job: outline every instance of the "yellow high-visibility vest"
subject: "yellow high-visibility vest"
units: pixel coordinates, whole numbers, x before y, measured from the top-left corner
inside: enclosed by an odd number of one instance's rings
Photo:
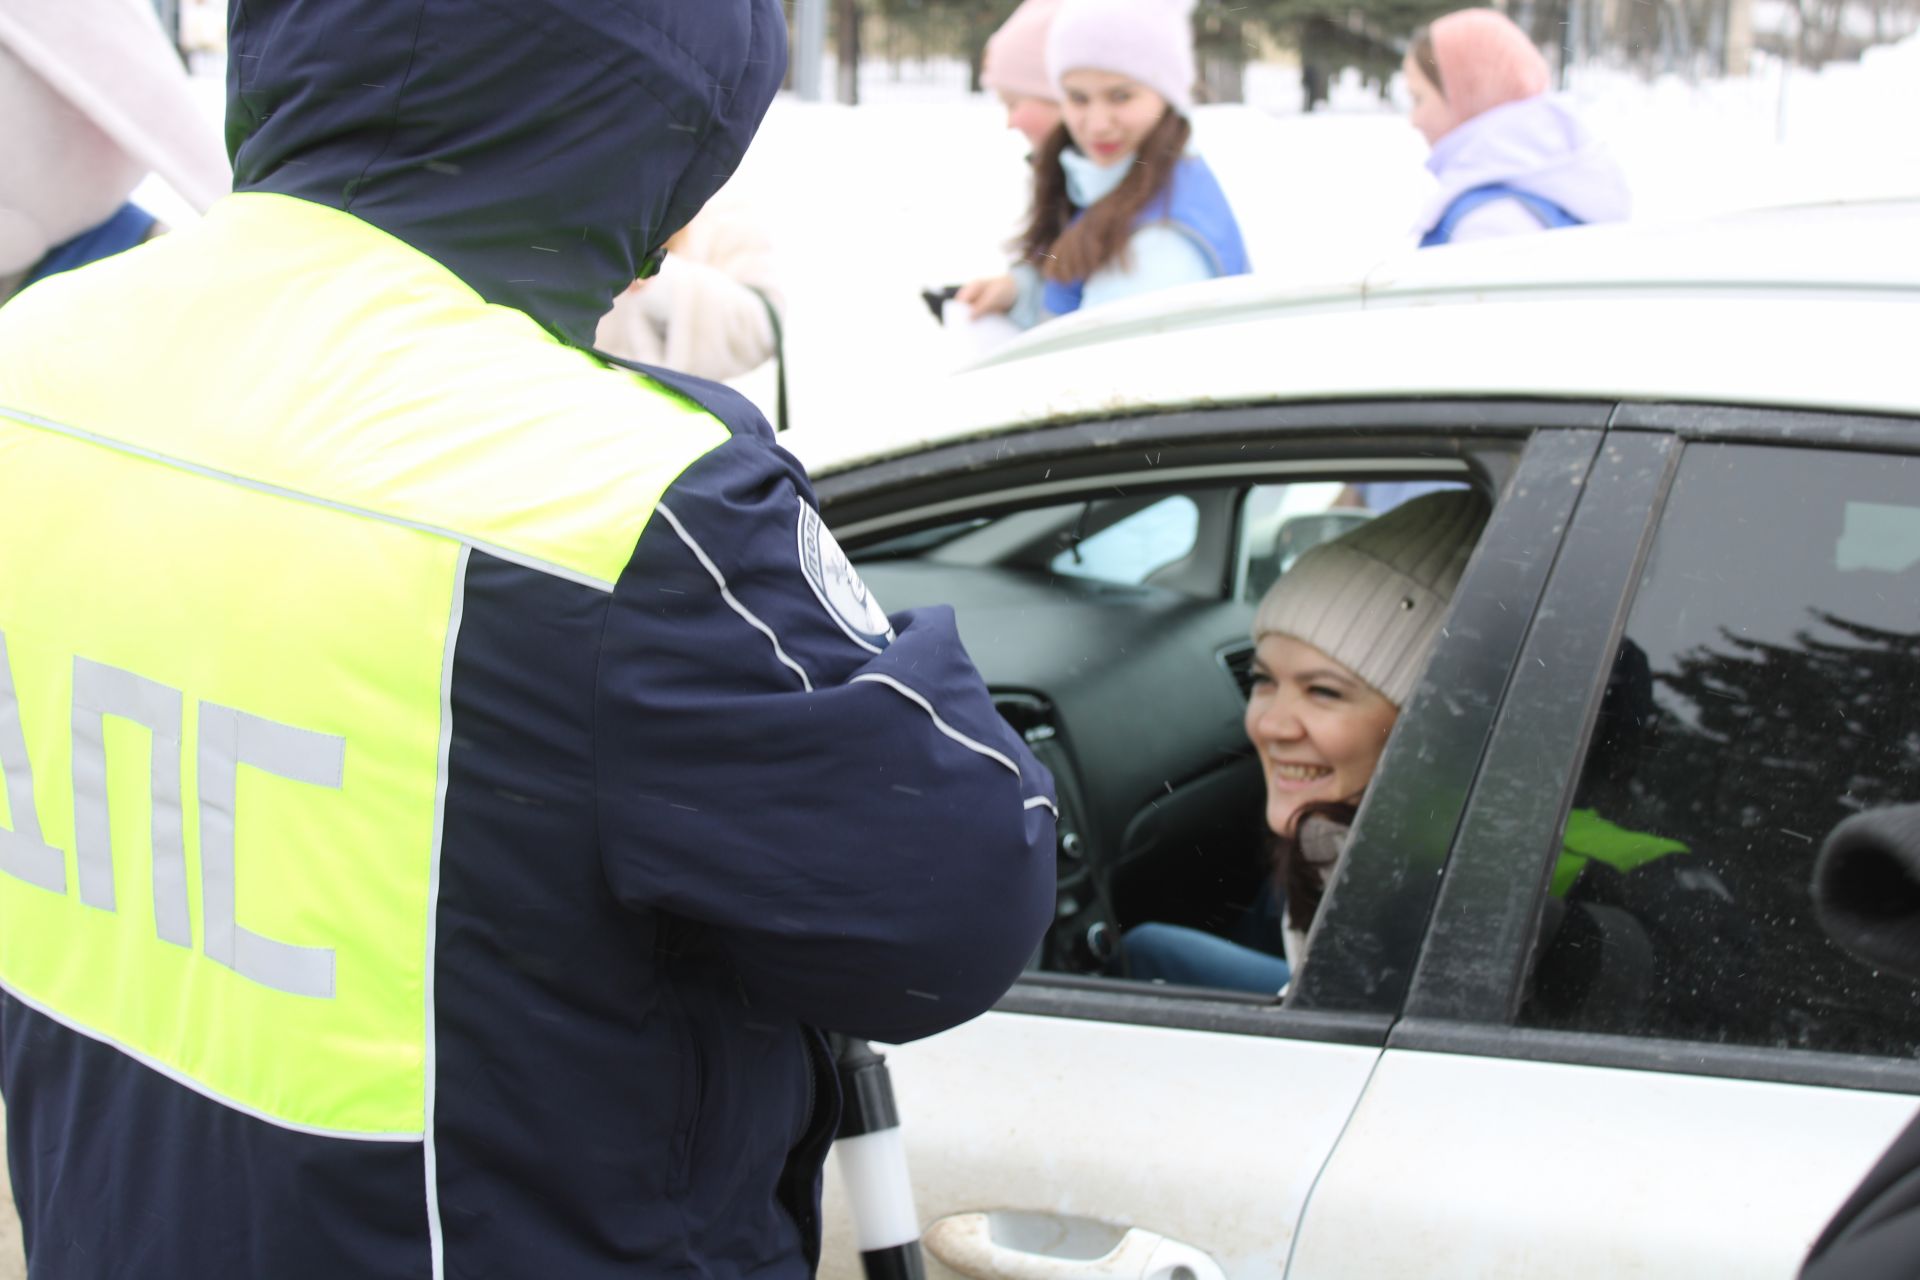
[[[449,689],[468,555],[475,550],[610,592],[668,484],[728,436],[723,424],[674,392],[552,340],[526,315],[490,305],[439,264],[353,216],[283,196],[246,193],[225,199],[198,225],[25,291],[0,312],[0,986],[28,1005],[222,1103],[285,1127],[344,1137],[414,1138],[425,1132],[432,1042],[433,921],[450,726]]]

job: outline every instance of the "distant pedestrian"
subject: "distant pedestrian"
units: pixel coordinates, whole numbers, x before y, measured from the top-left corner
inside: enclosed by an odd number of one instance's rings
[[[63,0],[0,5],[0,304],[34,281],[138,245],[163,229],[152,215],[129,202],[129,196],[148,172],[157,172],[190,204],[202,210],[230,188],[230,175],[215,126],[195,108],[184,69],[146,0]]]
[[[1020,132],[1037,152],[1060,124],[1061,114],[1058,91],[1046,69],[1047,34],[1063,0],[1024,0],[986,43],[981,74],[981,85],[997,96],[1007,111],[1007,126]]]
[[[669,239],[657,274],[631,283],[597,324],[595,348],[618,357],[719,382],[749,373],[777,355],[784,304],[775,282],[773,246],[763,224],[740,202],[722,195],[704,207],[694,220]]]
[[[1249,265],[1239,227],[1225,193],[1205,161],[1188,150],[1194,69],[1190,0],[1064,0],[1048,35],[1048,74],[1060,91],[1063,121],[1034,156],[1034,195],[1027,229],[1020,240],[1021,262],[1011,273],[970,282],[958,295],[977,314],[1005,313],[1022,328],[1087,307],[1181,284],[1247,272]]]
[[[1476,8],[1448,13],[1414,35],[1402,69],[1412,98],[1411,121],[1433,148],[1428,163],[1441,188],[1418,224],[1422,247],[1530,233],[1581,224],[1624,220],[1631,203],[1625,179],[1606,149],[1563,102],[1547,95],[1549,69],[1538,49],[1510,19],[1492,9]]]

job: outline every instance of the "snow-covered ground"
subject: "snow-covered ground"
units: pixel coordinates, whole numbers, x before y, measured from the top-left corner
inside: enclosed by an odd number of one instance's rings
[[[956,67],[935,67],[866,74],[860,108],[779,100],[731,188],[763,216],[780,252],[788,306],[788,371],[793,422],[829,428],[837,416],[898,412],[908,423],[954,358],[919,297],[919,289],[1003,269],[1005,242],[1017,227],[1025,200],[1024,146],[991,100],[965,94]],[[1787,76],[1778,62],[1762,62],[1751,77],[1696,85],[1636,78],[1597,67],[1577,70],[1568,94],[1617,154],[1633,184],[1640,218],[1669,221],[1770,204],[1920,193],[1920,37],[1870,52],[1861,62]],[[1257,270],[1298,278],[1349,275],[1410,242],[1409,227],[1429,189],[1422,144],[1395,108],[1350,80],[1336,87],[1332,110],[1303,116],[1291,68],[1250,67],[1247,105],[1198,108],[1195,137],[1235,204]],[[222,106],[217,64],[198,83],[210,116]],[[773,379],[765,369],[741,384],[771,410]],[[165,191],[148,190],[157,210],[179,212]]]

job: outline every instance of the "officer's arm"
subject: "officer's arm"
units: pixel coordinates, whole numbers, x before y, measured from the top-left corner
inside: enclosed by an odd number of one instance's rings
[[[734,964],[748,1000],[820,1027],[893,1042],[935,1033],[984,1011],[1015,979],[1052,914],[1054,814],[1051,778],[995,711],[944,607],[886,616],[865,606],[862,588],[820,526],[805,479],[787,455],[757,438],[737,437],[696,464],[667,492],[614,596],[603,655],[597,748],[602,839],[609,880],[622,901],[709,926]]]

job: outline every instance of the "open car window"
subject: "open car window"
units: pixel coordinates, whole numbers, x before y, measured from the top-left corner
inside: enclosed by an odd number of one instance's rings
[[[1077,537],[1049,560],[1049,569],[1058,574],[1128,585],[1144,584],[1155,571],[1192,553],[1199,532],[1199,510],[1191,496],[1177,493],[1160,499],[1085,537]]]
[[[1105,493],[1008,509],[982,502],[982,513],[850,544],[850,553],[871,590],[892,610],[942,602],[955,607],[962,636],[1003,711],[1055,775],[1061,804],[1056,921],[1032,963],[1033,972],[1128,983],[1128,989],[1188,995],[1194,986],[1277,1002],[1290,971],[1267,983],[1258,964],[1232,972],[1155,970],[1152,987],[1129,963],[1125,938],[1150,925],[1189,932],[1201,947],[1238,948],[1248,956],[1283,961],[1285,894],[1278,890],[1265,821],[1266,783],[1245,730],[1253,613],[1262,593],[1309,548],[1340,536],[1419,494],[1468,485],[1459,469],[1381,483],[1378,463],[1343,474],[1336,465],[1296,478],[1211,483],[1153,493]]]

